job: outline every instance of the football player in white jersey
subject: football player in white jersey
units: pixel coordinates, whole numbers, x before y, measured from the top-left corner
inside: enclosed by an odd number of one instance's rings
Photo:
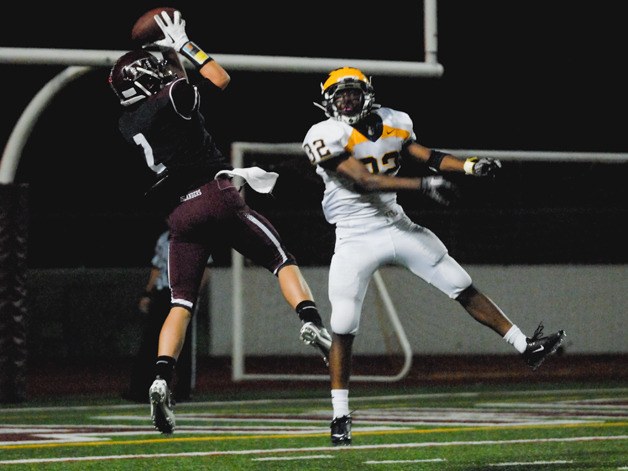
[[[469,274],[449,255],[446,247],[432,231],[411,221],[397,201],[396,191],[417,190],[441,202],[449,184],[441,175],[414,178],[397,176],[402,159],[415,159],[425,164],[435,173],[459,172],[474,176],[494,176],[502,166],[498,160],[475,157],[464,159],[418,144],[411,117],[406,113],[375,104],[374,90],[369,79],[362,71],[351,67],[343,67],[330,72],[325,82],[321,84],[322,100],[320,106],[328,119],[313,125],[306,134],[302,147],[325,185],[322,207],[327,221],[336,226],[336,241],[329,274],[328,287],[332,310],[331,318],[332,342],[329,358],[333,419],[331,426],[332,445],[349,445],[351,441],[351,418],[348,398],[353,340],[359,329],[363,301],[372,275],[380,266],[392,264],[403,266],[456,301],[477,321],[493,330],[519,351],[528,365],[534,370],[561,345],[566,334],[562,330],[548,336],[542,336],[542,322],[530,339],[508,318],[495,303],[475,287]]]

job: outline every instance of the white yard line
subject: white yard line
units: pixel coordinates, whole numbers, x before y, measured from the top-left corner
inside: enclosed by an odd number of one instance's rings
[[[431,393],[402,395],[372,396],[352,397],[351,402],[387,400],[414,400],[449,397],[463,397],[467,398],[485,395],[511,396],[522,395],[530,396],[535,395],[543,395],[579,393],[583,394],[592,393],[600,394],[609,393],[628,393],[628,388],[609,388],[605,389],[575,389],[553,390],[517,390],[513,391],[509,390],[450,393]],[[250,404],[320,403],[329,404],[329,398],[304,398],[302,399],[271,399],[224,401],[188,402],[177,404],[177,409],[186,409],[198,407],[219,406]],[[0,413],[13,413],[47,411],[70,411],[93,410],[121,410],[148,407],[148,404],[110,404],[108,405],[86,406],[55,406],[12,408],[0,408]]]
[[[276,453],[329,452],[338,452],[381,449],[418,448],[462,446],[510,445],[515,444],[544,443],[552,442],[554,443],[596,441],[623,440],[628,439],[628,435],[623,436],[600,436],[534,439],[500,440],[476,441],[405,443],[374,445],[353,445],[349,447],[323,447],[263,449],[200,452],[168,453],[129,455],[109,455],[82,457],[68,457],[33,459],[1,460],[0,464],[33,464],[59,462],[68,462],[118,460],[162,458],[172,458],[238,455],[260,455]]]

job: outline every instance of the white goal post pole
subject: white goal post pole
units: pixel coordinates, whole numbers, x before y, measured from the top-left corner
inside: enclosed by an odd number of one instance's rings
[[[31,100],[18,120],[11,133],[6,145],[0,161],[0,184],[8,184],[13,183],[21,155],[23,149],[39,117],[43,111],[58,93],[69,83],[91,70],[91,67],[82,67],[74,66],[65,69],[46,84]]]
[[[460,157],[467,157],[474,156],[488,158],[493,158],[503,160],[526,161],[569,162],[588,162],[611,163],[623,163],[628,161],[628,153],[594,152],[564,151],[534,151],[512,150],[484,150],[462,149],[442,149],[443,151],[448,152]]]
[[[430,64],[438,64],[438,36],[437,13],[437,0],[424,0],[424,62]]]
[[[373,277],[381,299],[384,304],[385,309],[392,324],[395,333],[400,343],[404,356],[404,363],[401,369],[396,375],[376,376],[361,376],[362,380],[371,381],[397,381],[403,379],[409,372],[412,364],[413,356],[412,348],[402,325],[391,297],[390,296],[385,283],[379,270],[374,273]]]

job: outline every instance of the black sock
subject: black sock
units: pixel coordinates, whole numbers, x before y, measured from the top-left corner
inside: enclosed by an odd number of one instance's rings
[[[306,300],[299,303],[295,309],[299,317],[303,323],[311,322],[320,327],[323,327],[323,323],[320,315],[314,302],[309,300]]]
[[[172,378],[174,369],[176,364],[176,360],[172,357],[168,356],[158,356],[155,366],[155,371],[156,375],[165,380],[168,385],[170,385]]]

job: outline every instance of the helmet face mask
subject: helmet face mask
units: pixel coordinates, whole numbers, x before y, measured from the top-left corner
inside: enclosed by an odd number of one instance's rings
[[[164,86],[177,78],[176,73],[169,69],[166,61],[158,59],[147,51],[139,50],[124,54],[112,68],[109,77],[109,83],[123,106],[128,106],[144,99],[160,91]]]
[[[370,81],[359,69],[344,67],[330,72],[328,79],[321,86],[323,99],[321,103],[323,109],[328,117],[341,121],[347,124],[352,125],[359,121],[371,112],[374,104],[374,91]]]

